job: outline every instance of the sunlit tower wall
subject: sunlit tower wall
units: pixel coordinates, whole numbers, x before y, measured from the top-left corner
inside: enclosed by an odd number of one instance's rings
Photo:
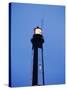
[[[42,33],[42,29],[40,27],[36,27],[35,29],[34,27],[34,32],[33,36],[31,40],[32,44],[33,56],[33,65],[32,78],[32,86],[37,85],[44,85],[45,84],[44,81],[44,65],[43,52],[43,47],[44,39]]]

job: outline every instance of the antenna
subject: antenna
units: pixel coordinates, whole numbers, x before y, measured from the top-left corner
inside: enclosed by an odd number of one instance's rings
[[[43,31],[44,27],[44,19],[42,17],[41,22],[41,28]]]

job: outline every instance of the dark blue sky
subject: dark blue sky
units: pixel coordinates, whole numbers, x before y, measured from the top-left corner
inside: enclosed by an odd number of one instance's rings
[[[64,50],[65,49],[64,44],[64,40],[65,34],[64,36],[65,24],[65,7],[63,6],[46,5],[30,4],[16,3],[12,3],[11,6],[12,11],[11,16],[11,52],[11,57],[12,75],[11,73],[12,79],[12,86],[26,86],[31,85],[32,79],[32,69],[33,61],[32,52],[32,48],[31,39],[33,35],[33,30],[36,26],[40,26],[41,28],[41,24],[42,18],[44,21],[43,30],[43,34],[45,42],[43,46],[44,50],[43,57],[44,55],[44,63],[45,67],[44,71],[45,77],[45,84],[63,84],[65,79],[64,74],[65,71],[64,70],[65,65],[64,61],[65,57]]]

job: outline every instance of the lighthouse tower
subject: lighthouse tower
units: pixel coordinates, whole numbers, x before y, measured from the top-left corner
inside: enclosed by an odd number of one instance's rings
[[[32,79],[32,86],[37,85],[44,85],[44,66],[43,53],[43,45],[44,41],[42,33],[42,29],[40,27],[36,27],[35,29],[34,27],[34,32],[33,36],[31,40],[32,44],[33,56],[33,66]]]

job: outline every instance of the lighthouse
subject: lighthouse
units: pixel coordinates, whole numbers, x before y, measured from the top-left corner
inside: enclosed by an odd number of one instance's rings
[[[42,33],[42,29],[41,28],[37,26],[38,27],[34,28],[34,32],[33,36],[31,40],[32,44],[33,58],[33,65],[32,78],[32,86],[39,85],[44,85],[45,84],[44,81],[44,64],[43,51],[43,47],[44,39]]]

